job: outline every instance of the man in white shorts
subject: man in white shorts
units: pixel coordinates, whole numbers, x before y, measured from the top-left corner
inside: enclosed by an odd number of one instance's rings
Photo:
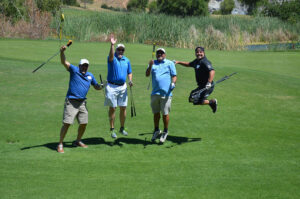
[[[109,107],[109,113],[110,133],[112,138],[117,138],[117,134],[115,132],[114,126],[116,107],[120,106],[120,122],[121,126],[119,131],[122,135],[126,136],[129,134],[125,130],[124,126],[125,124],[126,114],[127,100],[128,102],[126,79],[128,75],[129,82],[129,87],[133,86],[132,79],[132,71],[130,61],[127,57],[124,56],[125,46],[122,44],[117,44],[115,53],[114,44],[116,43],[117,39],[116,40],[112,34],[111,39],[111,46],[108,58],[107,66],[108,64],[107,84],[105,90],[105,101],[104,105]]]
[[[171,107],[172,95],[172,91],[175,87],[175,84],[177,79],[176,74],[177,76],[176,69],[174,63],[166,58],[166,51],[162,48],[158,48],[156,52],[156,56],[157,60],[150,60],[148,67],[146,71],[146,77],[152,75],[152,86],[151,101],[151,105],[152,111],[154,115],[154,130],[152,138],[153,142],[161,132],[159,128],[160,112],[161,112],[163,119],[164,126],[164,130],[160,138],[160,143],[164,143],[166,139],[168,134],[169,114]]]

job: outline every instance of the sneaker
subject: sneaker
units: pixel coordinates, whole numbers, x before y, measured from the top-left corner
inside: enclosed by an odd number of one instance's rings
[[[88,148],[87,144],[86,146],[82,141],[74,141],[72,144],[72,145],[77,147]]]
[[[57,147],[57,152],[62,153],[64,153],[63,145],[61,144],[60,143]]]
[[[163,132],[160,138],[160,142],[163,143],[164,143],[168,135],[168,132]]]
[[[153,140],[154,142],[157,137],[161,132],[159,129],[158,131],[154,131],[153,134],[151,141],[153,142]]]
[[[125,136],[127,136],[129,134],[124,130],[118,132]]]
[[[116,133],[115,133],[113,129],[110,133],[111,133],[111,137],[114,139],[118,138],[117,137]]]
[[[213,103],[209,104],[209,105],[211,108],[214,114],[217,110],[217,99],[215,99]]]

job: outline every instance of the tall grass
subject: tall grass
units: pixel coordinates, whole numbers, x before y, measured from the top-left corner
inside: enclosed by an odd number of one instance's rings
[[[232,16],[204,17],[191,17],[183,18],[159,14],[157,15],[142,13],[131,13],[99,12],[89,12],[69,10],[65,10],[66,18],[64,28],[64,34],[68,36],[74,37],[82,41],[107,41],[109,34],[114,33],[119,40],[124,42],[141,43],[150,43],[155,42],[161,45],[185,48],[190,48],[200,44],[205,46],[209,49],[242,49],[244,45],[259,42],[267,43],[287,41],[298,41],[300,33],[300,23],[293,26],[276,18],[262,17]]]

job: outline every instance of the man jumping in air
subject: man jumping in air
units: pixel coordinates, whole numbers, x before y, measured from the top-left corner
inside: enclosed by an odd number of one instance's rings
[[[196,59],[191,62],[173,61],[176,63],[174,64],[179,64],[184,66],[187,67],[193,67],[195,71],[195,74],[198,87],[195,89],[191,91],[189,98],[189,102],[191,102],[195,105],[209,105],[214,113],[217,111],[217,100],[215,99],[207,100],[207,97],[213,92],[214,88],[213,81],[215,73],[215,71],[211,64],[211,62],[207,59],[205,55],[204,48],[202,47],[196,47],[195,52]],[[199,95],[195,95],[198,91],[204,88],[207,88]]]

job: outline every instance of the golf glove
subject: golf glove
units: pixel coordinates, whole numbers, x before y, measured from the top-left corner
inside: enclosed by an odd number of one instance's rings
[[[170,87],[171,91],[175,88],[175,83],[172,82]]]
[[[130,87],[133,86],[133,82],[131,81],[128,82]]]
[[[207,90],[211,88],[211,86],[212,86],[210,82],[207,82],[206,87]]]

